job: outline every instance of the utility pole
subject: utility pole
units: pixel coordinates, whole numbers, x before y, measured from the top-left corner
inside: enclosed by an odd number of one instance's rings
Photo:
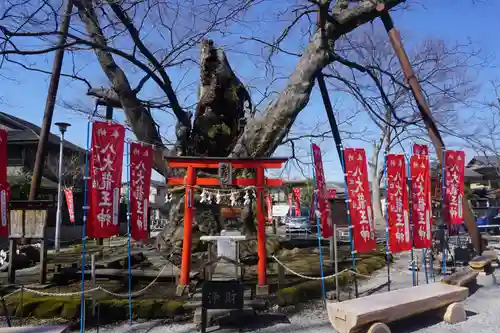
[[[44,169],[46,150],[46,144],[49,136],[58,89],[64,54],[64,46],[66,43],[67,35],[71,18],[73,4],[73,0],[66,0],[66,4],[59,32],[60,32],[60,37],[57,50],[55,52],[53,67],[48,91],[47,96],[45,109],[38,145],[34,167],[29,197],[29,200],[36,200],[37,195],[39,190]]]

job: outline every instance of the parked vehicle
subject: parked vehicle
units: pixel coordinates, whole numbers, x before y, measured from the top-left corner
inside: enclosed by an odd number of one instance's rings
[[[304,232],[311,233],[311,222],[309,219],[309,213],[308,209],[301,209],[300,216],[295,216],[295,209],[296,208],[292,207],[291,211],[287,213],[284,220],[284,224],[286,232]]]

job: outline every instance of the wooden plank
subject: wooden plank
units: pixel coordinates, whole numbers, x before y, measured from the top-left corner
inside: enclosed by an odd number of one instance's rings
[[[410,288],[406,288],[359,298],[337,303],[327,303],[327,310],[330,321],[333,327],[340,333],[348,333],[352,330],[361,328],[376,322],[388,323],[428,311],[441,308],[453,303],[465,300],[468,296],[469,290],[466,288],[439,283],[435,283],[422,285]]]
[[[218,178],[196,178],[196,185],[203,186],[219,186],[220,182]],[[234,178],[232,184],[234,186],[256,186],[255,179],[239,178]],[[276,179],[266,178],[266,186],[271,187],[278,187],[283,186],[283,181],[280,179]],[[168,184],[173,186],[176,185],[185,185],[185,178],[168,178]]]

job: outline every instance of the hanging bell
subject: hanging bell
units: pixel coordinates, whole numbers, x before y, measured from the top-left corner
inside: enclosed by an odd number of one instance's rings
[[[230,202],[231,206],[235,206],[237,204],[237,200],[236,197],[235,192],[231,192],[230,198]]]
[[[219,190],[216,195],[216,204],[220,204],[221,202],[221,195]]]

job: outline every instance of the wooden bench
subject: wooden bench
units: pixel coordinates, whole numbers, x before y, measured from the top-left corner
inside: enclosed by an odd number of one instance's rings
[[[336,303],[328,303],[327,308],[329,319],[334,329],[341,333],[361,332],[378,333],[391,333],[386,324],[415,315],[430,311],[450,323],[455,323],[466,319],[465,309],[460,302],[468,298],[469,292],[467,288],[450,285],[439,282],[401,289]]]
[[[479,273],[468,266],[467,268],[458,271],[452,274],[446,276],[441,279],[441,282],[446,284],[458,286],[462,287],[466,287],[471,285],[475,285],[477,282],[477,277]]]
[[[498,256],[495,251],[484,251],[481,256],[477,256],[470,261],[469,265],[471,269],[475,271],[484,273],[488,275],[492,274],[494,270],[493,263],[498,267],[499,261]]]

